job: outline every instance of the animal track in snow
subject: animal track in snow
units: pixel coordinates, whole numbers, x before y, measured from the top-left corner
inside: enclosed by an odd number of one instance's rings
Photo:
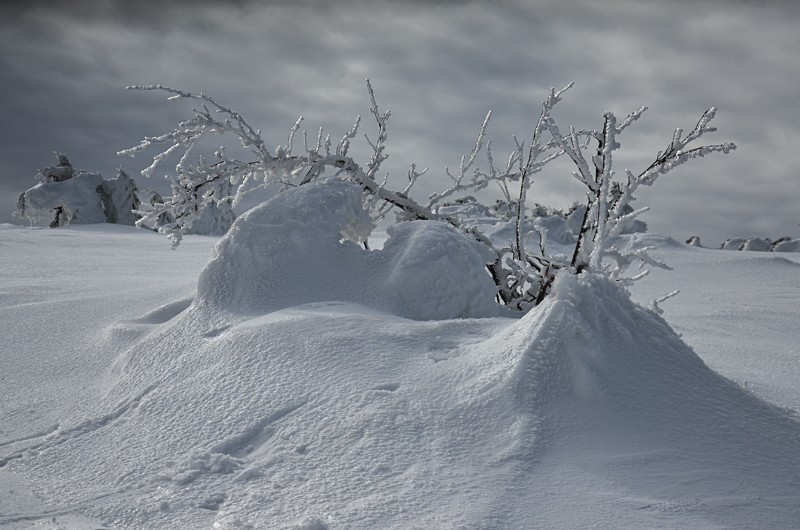
[[[157,387],[157,383],[149,386],[138,395],[120,403],[114,410],[107,414],[99,417],[85,420],[71,427],[64,429],[59,428],[45,431],[39,436],[32,435],[18,439],[12,443],[38,439],[41,441],[6,456],[0,456],[0,468],[6,466],[10,461],[24,457],[26,453],[57,446],[66,442],[110,425],[128,412],[137,408],[144,397]]]
[[[168,481],[181,485],[189,484],[203,474],[229,474],[240,470],[245,464],[245,458],[255,452],[270,440],[277,430],[273,425],[302,407],[307,402],[303,401],[282,408],[260,419],[236,434],[231,435],[207,449],[192,453],[182,465],[158,474],[155,478],[157,482]],[[244,480],[257,476],[257,471],[245,469],[240,475],[239,479]]]

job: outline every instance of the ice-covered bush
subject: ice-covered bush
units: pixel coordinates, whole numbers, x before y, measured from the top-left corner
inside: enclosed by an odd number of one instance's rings
[[[141,201],[135,181],[120,167],[112,179],[104,179],[100,174],[75,170],[65,154],[56,153],[58,163],[39,170],[36,175],[39,184],[21,194],[14,215],[27,220],[32,224],[47,222],[51,228],[72,224],[84,224],[107,223],[142,226],[153,229],[174,220],[170,212],[164,212],[155,219],[142,220],[139,211],[143,201],[145,209],[162,202],[162,197],[152,190],[145,190],[140,194],[145,200]],[[230,206],[230,201],[224,198],[206,205],[193,220],[182,228],[186,234],[221,235],[228,231],[236,217]]]
[[[36,176],[39,184],[22,193],[18,199],[15,215],[32,223],[48,222],[50,227],[56,227],[72,224],[112,223],[134,225],[138,217],[134,212],[140,206],[135,182],[120,168],[112,179],[105,179],[98,173],[89,173],[75,170],[65,155],[57,152],[58,164],[39,170]]]
[[[134,225],[139,218],[134,212],[139,208],[140,202],[137,193],[137,188],[134,180],[120,167],[113,178],[109,179],[104,179],[101,187],[99,191],[101,195],[101,203],[104,207],[106,222],[127,225]]]
[[[752,237],[754,238],[731,238],[722,243],[720,247],[723,250],[783,252],[800,252],[800,239],[793,239],[789,237],[782,237],[773,241],[769,238],[760,239],[762,238]]]
[[[775,252],[800,252],[800,238],[792,239],[788,237],[784,237],[777,240],[771,244],[769,250]]]
[[[630,205],[639,186],[651,186],[657,178],[689,160],[716,152],[727,153],[736,147],[731,143],[690,147],[699,138],[716,129],[708,126],[717,110],[709,108],[687,135],[679,128],[650,165],[638,173],[625,170],[625,181],[614,180],[613,157],[620,146],[619,138],[647,109],[643,106],[620,121],[612,112],[605,112],[600,130],[561,127],[550,114],[572,84],[559,91],[552,89],[543,102],[528,143],[517,141],[505,164],[497,166],[486,133],[492,113],[484,119],[472,150],[462,157],[457,169],[444,168],[450,185],[420,202],[408,194],[425,170],[420,171],[411,163],[406,186],[393,190],[379,174],[382,162],[389,156],[386,151],[390,113],[379,110],[371,84],[367,81],[371,113],[378,127],[374,138],[365,137],[372,155],[362,164],[350,157],[350,147],[360,128],[360,116],[336,145],[321,129],[312,142],[303,130],[301,149],[295,145],[302,117],[291,128],[285,143],[271,150],[258,132],[238,113],[206,95],[185,92],[160,85],[128,88],[166,92],[171,100],[187,100],[196,103],[191,117],[166,134],[146,138],[138,145],[119,153],[133,156],[155,145],[163,149],[143,173],[149,176],[172,152],[182,154],[170,179],[173,194],[164,201],[141,206],[142,225],[167,218],[159,227],[175,245],[210,204],[236,204],[253,188],[270,187],[286,192],[330,176],[354,183],[361,191],[361,200],[375,222],[395,210],[398,222],[423,221],[442,223],[465,234],[480,245],[485,269],[494,285],[493,296],[502,306],[523,311],[544,301],[558,271],[594,270],[624,284],[639,278],[647,271],[629,277],[625,273],[631,264],[666,266],[648,257],[647,249],[618,245],[618,235],[645,228],[636,218],[647,208],[633,209]],[[538,208],[527,205],[533,178],[554,160],[563,156],[571,160],[576,170],[571,174],[587,187],[584,201],[563,218],[542,217]],[[205,137],[224,133],[238,138],[245,154],[242,159],[233,157],[220,147],[210,160],[192,154]],[[493,205],[480,204],[473,195],[489,186],[496,186],[504,199]],[[487,216],[506,221],[501,230],[494,221],[486,223]],[[485,156],[485,168],[478,165],[479,156]]]

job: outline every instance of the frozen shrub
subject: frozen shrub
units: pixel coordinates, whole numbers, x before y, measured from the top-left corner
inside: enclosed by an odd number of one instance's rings
[[[771,242],[768,238],[766,240],[754,237],[746,240],[742,247],[742,250],[749,251],[768,251],[770,247]]]
[[[769,238],[733,238],[725,241],[720,248],[725,250],[783,252],[800,252],[800,239],[792,239],[788,237],[782,237],[773,241]]]
[[[771,246],[770,250],[776,252],[800,252],[800,238],[796,239],[792,239],[788,238],[783,238],[777,241]]]
[[[699,237],[697,236],[691,236],[690,238],[686,240],[686,244],[690,246],[698,247],[702,247],[701,241]]]
[[[75,170],[65,155],[57,153],[58,163],[38,171],[36,177],[39,184],[22,193],[18,199],[15,215],[32,223],[47,223],[52,228],[72,224],[112,223],[134,225],[138,217],[134,212],[139,206],[135,182],[120,168],[113,179],[103,179],[99,173],[89,173]]]
[[[167,213],[171,219],[158,227],[176,246],[210,204],[237,204],[245,194],[256,187],[273,187],[279,192],[308,185],[329,174],[360,187],[364,208],[376,222],[395,209],[399,223],[420,220],[441,222],[465,234],[481,245],[485,268],[494,284],[494,297],[502,306],[523,311],[544,301],[558,271],[594,270],[625,284],[642,277],[648,270],[630,277],[625,274],[631,264],[667,267],[647,255],[648,249],[617,245],[619,235],[646,228],[636,217],[648,208],[635,209],[630,205],[639,186],[650,186],[662,175],[692,159],[718,152],[727,153],[736,147],[731,143],[691,147],[696,140],[716,129],[710,125],[717,109],[709,108],[687,135],[679,128],[649,166],[637,174],[625,169],[626,181],[614,180],[613,157],[620,146],[619,138],[647,109],[643,106],[620,121],[612,112],[605,112],[600,130],[560,127],[551,114],[571,84],[560,90],[551,89],[543,102],[528,143],[517,141],[505,164],[497,165],[486,134],[492,113],[487,113],[471,151],[462,157],[457,169],[444,168],[449,186],[420,202],[408,195],[416,181],[427,172],[410,164],[407,184],[401,189],[390,189],[379,171],[386,157],[390,113],[379,110],[371,84],[367,81],[370,110],[378,128],[374,138],[365,137],[371,154],[362,164],[350,157],[350,147],[360,128],[360,116],[336,145],[321,129],[312,142],[303,130],[301,149],[294,145],[302,121],[301,117],[289,131],[285,144],[271,150],[258,132],[237,112],[206,95],[185,92],[160,85],[128,88],[166,92],[169,100],[194,101],[191,117],[179,123],[174,130],[145,140],[120,154],[134,155],[156,145],[163,149],[143,173],[148,175],[173,152],[182,153],[171,180],[172,196],[142,208],[142,224],[155,224]],[[565,156],[576,167],[572,175],[586,187],[586,200],[567,216],[552,216],[546,223],[540,215],[548,210],[528,205],[528,195],[535,176],[552,161]],[[245,158],[234,158],[219,148],[210,160],[192,153],[204,137],[226,133],[239,139]],[[505,219],[513,228],[508,238],[497,238],[486,232],[486,216]],[[497,187],[503,198],[492,206],[479,203],[473,196],[491,185]],[[485,156],[485,168],[479,166],[479,156]]]
[[[139,209],[140,203],[137,193],[137,188],[133,179],[120,167],[112,179],[104,179],[99,190],[101,197],[101,203],[105,211],[106,222],[127,225],[135,225],[138,218],[134,211]]]

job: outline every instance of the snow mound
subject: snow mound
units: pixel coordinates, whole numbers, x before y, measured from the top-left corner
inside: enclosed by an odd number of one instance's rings
[[[773,252],[800,252],[800,238],[796,239],[790,239],[778,242],[774,245]]]
[[[103,185],[103,178],[97,173],[80,173],[67,180],[52,182],[43,182],[22,193],[18,202],[18,211],[20,216],[29,219],[33,222],[50,222],[53,218],[55,209],[60,207],[61,213],[55,213],[55,222],[62,223],[87,224],[106,223],[106,216],[99,192]]]
[[[213,258],[199,279],[196,303],[199,307],[246,314],[260,314],[300,304],[330,300],[355,302],[411,319],[440,319],[496,315],[498,310],[493,300],[496,290],[475,242],[443,223],[422,221],[403,223],[388,230],[389,239],[381,250],[367,251],[355,242],[367,239],[373,224],[362,206],[362,190],[354,184],[332,179],[292,189],[242,215],[217,245]]]
[[[783,411],[765,403],[709,369],[660,317],[633,304],[623,290],[600,276],[560,274],[552,297],[521,319],[411,321],[348,302],[316,302],[259,314],[221,313],[217,307],[176,301],[136,320],[152,330],[117,359],[106,394],[97,397],[93,414],[68,418],[50,430],[2,446],[0,466],[34,479],[39,495],[55,501],[54,513],[68,506],[113,528],[428,528],[451,527],[512,528],[593,526],[603,512],[619,527],[790,527],[800,518],[800,424]],[[343,199],[350,196],[347,185],[335,184]]]
[[[48,177],[42,177],[43,181],[21,194],[19,198],[15,215],[26,219],[32,223],[48,222],[52,228],[69,224],[87,224],[110,223],[134,226],[138,216],[132,211],[139,207],[136,184],[121,168],[113,179],[105,179],[98,173],[75,172],[70,168],[54,166],[45,170],[48,174],[53,172],[53,168],[71,172]]]
[[[518,320],[503,318],[422,320],[484,312],[470,294],[483,290],[482,256],[469,239],[440,223],[412,222],[393,229],[382,251],[367,251],[355,243],[372,229],[357,186],[333,180],[291,191],[240,218],[217,246],[192,298],[187,272],[201,267],[175,267],[174,254],[160,244],[141,258],[154,234],[120,226],[75,227],[64,231],[5,231],[7,238],[31,260],[10,262],[4,315],[19,324],[9,327],[7,424],[12,426],[0,441],[0,526],[14,528],[49,522],[93,528],[574,528],[604,526],[631,528],[789,528],[800,519],[800,425],[794,415],[768,404],[711,370],[659,316],[634,304],[622,288],[598,275],[560,273],[548,300]],[[733,270],[737,302],[742,284],[762,273],[785,281],[752,295],[763,304],[781,304],[798,265],[784,257],[750,258],[683,246],[664,236],[630,235],[631,244],[652,243],[694,264],[727,261],[723,269],[697,266],[697,277]],[[48,274],[47,264],[61,252],[70,262],[59,275]],[[39,320],[50,299],[49,326],[30,333],[24,323]],[[161,292],[140,291],[155,267],[168,277],[155,279]],[[121,278],[111,273],[88,285],[85,270],[125,271]],[[696,317],[697,325],[740,322],[706,317]],[[124,240],[129,256],[106,250]],[[131,307],[137,310],[124,321],[111,321]],[[58,249],[32,241],[60,241]],[[47,401],[38,402],[42,387],[47,387]]]
[[[783,237],[773,241],[768,238],[764,239],[755,237],[751,238],[739,238],[729,239],[724,242],[721,247],[722,250],[756,251],[769,252],[800,252],[800,239],[792,239],[788,237]]]
[[[549,476],[578,471],[614,490],[615,502],[632,509],[617,522],[622,526],[653,526],[650,514],[688,516],[689,526],[762,527],[791,527],[800,517],[800,425],[794,415],[758,399],[734,383],[712,371],[660,317],[635,305],[624,291],[603,278],[584,274],[578,276],[561,274],[555,286],[555,296],[496,338],[497,348],[516,343],[515,365],[511,388],[522,408],[540,413],[543,438],[548,441],[538,464],[544,475],[530,477],[530,489],[540,489]],[[590,511],[576,514],[568,526],[591,526],[594,515]],[[597,492],[580,500],[587,506],[607,506],[609,499]],[[563,525],[562,513],[550,519],[534,519],[538,525]],[[527,524],[531,520],[526,508],[515,507],[516,521]],[[682,519],[662,522],[663,526],[672,526]]]

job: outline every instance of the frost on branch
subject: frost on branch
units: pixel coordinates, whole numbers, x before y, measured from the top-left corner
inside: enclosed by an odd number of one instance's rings
[[[208,208],[215,207],[228,211],[253,189],[272,187],[280,193],[332,177],[350,182],[361,190],[363,205],[374,223],[395,210],[398,222],[423,221],[443,223],[465,234],[481,246],[484,265],[495,286],[494,297],[501,306],[522,311],[541,303],[550,291],[557,273],[592,270],[626,285],[647,274],[646,266],[667,267],[647,254],[647,248],[629,248],[619,243],[620,235],[645,228],[637,218],[647,208],[635,209],[630,205],[639,186],[653,184],[658,177],[695,158],[718,152],[726,153],[736,147],[730,143],[694,147],[690,144],[715,129],[709,126],[716,109],[706,111],[689,135],[678,129],[664,151],[658,153],[653,163],[638,174],[625,170],[626,182],[614,180],[613,159],[620,146],[619,137],[643,115],[647,107],[639,108],[620,121],[612,112],[605,112],[600,131],[560,126],[551,113],[572,85],[548,92],[527,143],[514,138],[514,147],[503,163],[498,164],[487,133],[492,114],[488,113],[479,128],[473,148],[460,159],[457,169],[445,168],[448,185],[421,203],[409,196],[414,185],[426,172],[411,164],[406,185],[396,192],[388,186],[388,175],[380,175],[381,164],[387,159],[389,111],[380,111],[371,83],[367,82],[369,109],[378,131],[374,136],[363,135],[371,154],[363,164],[350,157],[350,145],[359,135],[361,116],[336,144],[320,129],[311,143],[307,131],[302,131],[302,148],[297,147],[302,117],[290,128],[285,145],[270,149],[260,135],[239,113],[206,95],[185,92],[160,85],[128,88],[165,92],[171,101],[183,100],[193,102],[192,116],[164,135],[146,138],[138,145],[119,153],[133,155],[156,146],[159,150],[143,174],[148,175],[174,152],[181,157],[170,176],[172,196],[142,205],[140,224],[156,225],[176,246]],[[586,201],[573,207],[569,214],[543,215],[544,207],[528,204],[534,178],[551,162],[565,156],[574,164],[573,174],[586,188]],[[202,139],[216,135],[232,135],[238,139],[244,154],[234,158],[219,148],[210,158],[193,154]],[[490,206],[480,203],[473,195],[492,186],[503,198]],[[644,268],[630,277],[625,273],[633,263]],[[368,233],[356,237],[365,244]]]
[[[617,141],[618,135],[646,112],[646,107],[640,107],[619,124],[613,113],[605,113],[602,131],[588,131],[580,135],[571,128],[569,134],[563,134],[553,120],[549,120],[546,125],[553,137],[573,161],[577,169],[572,175],[587,187],[587,203],[572,258],[569,265],[577,270],[588,268],[605,272],[612,278],[630,282],[642,277],[646,272],[623,279],[623,274],[630,265],[636,262],[645,265],[667,268],[665,264],[652,259],[648,256],[646,247],[622,252],[613,241],[647,208],[635,210],[630,206],[636,191],[640,185],[652,185],[658,177],[693,159],[717,152],[728,153],[736,147],[733,143],[689,147],[690,144],[705,134],[716,131],[708,125],[715,115],[716,109],[708,109],[701,117],[692,131],[684,137],[682,129],[677,129],[666,149],[658,153],[654,161],[642,172],[635,174],[626,169],[627,182],[613,181],[614,172],[612,168],[613,154],[621,146]],[[585,154],[585,146],[578,140],[582,136],[596,144],[590,167]]]

